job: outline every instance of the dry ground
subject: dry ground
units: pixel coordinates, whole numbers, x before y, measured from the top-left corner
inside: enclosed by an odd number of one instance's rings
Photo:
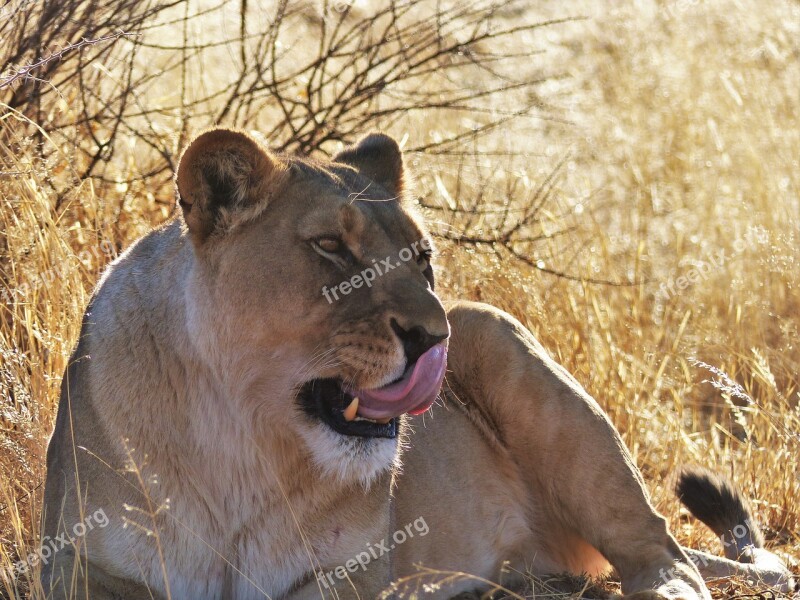
[[[624,435],[658,505],[683,543],[720,551],[712,534],[682,513],[671,492],[677,471],[685,464],[700,463],[730,474],[753,500],[772,549],[800,558],[800,410],[799,406],[800,156],[800,4],[795,0],[645,1],[597,3],[578,0],[511,9],[497,17],[503,23],[574,16],[586,19],[552,25],[491,48],[500,53],[517,53],[516,68],[549,76],[537,89],[538,118],[518,117],[479,139],[464,141],[455,153],[413,152],[408,159],[434,231],[440,236],[437,276],[444,296],[490,301],[520,318],[599,401]],[[75,181],[57,198],[51,181],[80,168],[86,158],[50,132],[37,134],[30,117],[0,104],[0,293],[5,292],[0,309],[0,566],[4,567],[35,546],[46,440],[55,414],[60,379],[90,292],[105,264],[136,237],[172,214],[169,178],[124,181],[156,152],[125,129],[115,132],[124,141],[103,175]],[[417,148],[474,126],[468,116],[431,111],[411,112],[385,125],[408,148]],[[234,58],[234,47],[189,74],[198,87],[212,85]],[[142,105],[168,103],[172,80],[155,78],[136,98]],[[184,120],[163,115],[151,128],[178,145],[185,135]],[[523,218],[541,199],[544,203],[521,237],[505,238],[507,224]],[[738,598],[758,593],[739,582],[716,582],[715,596]],[[190,36],[212,39],[236,24],[215,17]],[[520,98],[511,93],[489,99],[496,116],[512,109]],[[76,98],[66,93],[40,112],[68,114]],[[70,129],[72,136],[88,136],[93,126]],[[474,73],[453,86],[478,86]],[[52,149],[44,163],[36,155],[42,145]],[[113,75],[116,63],[96,65]],[[370,11],[364,1],[352,10]]]

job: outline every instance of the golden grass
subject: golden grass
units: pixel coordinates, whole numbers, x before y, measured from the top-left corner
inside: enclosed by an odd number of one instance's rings
[[[498,132],[492,147],[523,147],[531,153],[524,162],[482,156],[483,147],[475,145],[474,163],[465,167],[441,158],[416,160],[420,193],[433,206],[466,205],[483,185],[494,203],[522,206],[562,158],[566,157],[541,226],[546,229],[565,221],[578,227],[573,234],[536,245],[543,266],[566,270],[581,277],[644,281],[634,286],[595,285],[557,278],[482,246],[441,243],[437,274],[443,296],[488,301],[518,316],[601,403],[621,431],[645,477],[655,501],[683,543],[719,550],[711,533],[682,515],[671,490],[680,465],[699,462],[732,475],[756,506],[772,548],[800,557],[800,409],[798,405],[800,243],[800,4],[787,2],[636,1],[610,11],[587,1],[537,7],[543,17],[585,14],[589,19],[548,29],[539,60],[566,70],[570,77],[544,86],[542,95],[569,124],[533,122]],[[89,181],[69,193],[70,208],[56,220],[42,183],[46,173],[68,179],[73,158],[63,147],[52,164],[39,165],[12,145],[22,117],[0,110],[0,223],[0,279],[8,295],[0,306],[0,571],[35,546],[46,442],[55,414],[60,379],[92,287],[112,255],[168,216],[169,185],[154,189],[104,185],[101,197]],[[414,114],[390,131],[397,136],[422,131],[435,139],[436,131],[461,125]],[[434,231],[460,224],[441,209],[429,211]],[[719,582],[716,598],[745,594],[736,582]],[[486,217],[471,226],[491,232],[492,220]]]

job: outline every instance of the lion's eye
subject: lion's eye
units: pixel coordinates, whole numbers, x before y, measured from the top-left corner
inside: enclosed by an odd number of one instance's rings
[[[417,257],[417,263],[423,271],[427,270],[430,266],[431,257],[430,253],[426,252],[421,252]]]
[[[342,240],[336,237],[326,236],[310,240],[311,246],[318,254],[337,265],[342,270],[356,261],[346,245]]]
[[[421,253],[417,258],[417,262],[424,276],[427,280],[430,286],[430,289],[433,290],[435,285],[434,279],[434,275],[431,262],[431,254],[429,250]]]
[[[333,254],[338,254],[343,250],[343,246],[342,242],[338,239],[334,238],[321,238],[314,241],[319,248],[325,252]]]

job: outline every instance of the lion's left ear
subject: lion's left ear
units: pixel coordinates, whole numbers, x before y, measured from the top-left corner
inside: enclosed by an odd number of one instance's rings
[[[377,133],[372,133],[361,139],[354,145],[346,148],[333,157],[333,161],[348,164],[354,167],[365,176],[374,181],[396,196],[400,196],[403,190],[404,182],[404,169],[402,153],[396,141],[388,135]]]

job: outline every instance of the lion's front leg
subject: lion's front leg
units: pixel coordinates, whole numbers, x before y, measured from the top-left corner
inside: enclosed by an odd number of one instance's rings
[[[667,530],[666,522],[651,506],[643,481],[617,431],[599,406],[564,369],[554,362],[523,325],[501,311],[479,304],[458,304],[451,308],[448,315],[452,329],[448,380],[475,420],[484,420],[511,454],[538,512],[535,535],[560,539],[535,540],[534,548],[566,556],[564,544],[580,545],[584,541],[599,551],[619,573],[625,594],[642,592],[643,597],[694,598],[711,598],[699,574]],[[583,568],[573,560],[564,565],[575,570]]]
[[[41,575],[43,592],[49,600],[77,600],[86,598],[90,600],[158,600],[162,597],[158,592],[136,582],[114,576],[98,565],[76,558],[73,549],[65,550],[56,555],[52,563],[43,568]]]

